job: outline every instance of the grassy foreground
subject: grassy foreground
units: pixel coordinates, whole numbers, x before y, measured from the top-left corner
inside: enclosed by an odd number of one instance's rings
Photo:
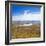
[[[22,26],[12,25],[11,31],[12,39],[19,38],[29,38],[40,37],[40,25],[36,25],[28,26]]]

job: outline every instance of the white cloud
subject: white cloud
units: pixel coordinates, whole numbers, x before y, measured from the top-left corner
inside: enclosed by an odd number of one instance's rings
[[[30,20],[30,21],[35,20],[35,21],[40,20],[41,16],[41,14],[36,14],[38,13],[34,14],[30,13],[29,10],[24,11],[24,14],[22,15],[15,16],[15,13],[12,17],[12,21],[19,21]],[[29,12],[29,13],[28,14],[28,12]]]

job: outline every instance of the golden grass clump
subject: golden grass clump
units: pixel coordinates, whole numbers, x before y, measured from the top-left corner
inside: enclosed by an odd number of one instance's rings
[[[26,26],[22,26],[12,25],[11,31],[12,37],[13,39],[18,38],[29,38],[40,37],[40,24],[38,27],[38,25]]]

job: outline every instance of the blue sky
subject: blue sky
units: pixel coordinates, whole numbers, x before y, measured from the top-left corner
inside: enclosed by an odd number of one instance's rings
[[[22,21],[26,20],[37,21],[35,20],[39,21],[41,16],[40,12],[42,11],[40,10],[41,8],[41,6],[35,6],[37,5],[33,6],[29,5],[31,6],[22,6],[21,4],[21,6],[14,4],[12,4],[10,10],[11,10],[12,20],[13,21]]]
[[[14,4],[12,4],[11,7],[11,12],[12,16],[14,13],[16,16],[22,14],[24,14],[24,10],[30,10],[29,13],[30,11],[33,15],[34,14],[40,13],[40,6],[21,6]]]

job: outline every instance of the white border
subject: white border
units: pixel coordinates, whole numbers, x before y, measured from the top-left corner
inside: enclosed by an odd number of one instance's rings
[[[26,42],[31,41],[29,42],[36,41],[42,41],[43,39],[43,31],[44,33],[43,28],[43,12],[44,14],[43,9],[44,6],[41,4],[37,4],[38,5],[39,5],[43,6],[41,8],[41,37],[39,38],[31,38],[19,39],[14,39],[10,40],[10,34],[9,37],[10,43],[15,42]],[[12,3],[9,3],[9,13],[10,13],[10,5]],[[10,23],[10,18],[10,14],[9,15],[9,23]],[[9,24],[9,27],[10,28],[10,25],[11,24]],[[10,29],[9,29],[9,31],[10,33]],[[35,6],[36,4],[34,4]],[[27,4],[26,3],[26,5],[27,5]],[[32,5],[32,4],[31,3],[31,5]]]

